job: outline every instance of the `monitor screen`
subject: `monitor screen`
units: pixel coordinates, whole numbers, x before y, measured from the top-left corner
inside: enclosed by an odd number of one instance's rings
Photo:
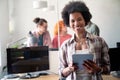
[[[120,61],[119,63],[120,59],[120,48],[110,48],[109,50],[110,62],[111,66],[110,67],[111,71],[120,71]]]
[[[41,46],[37,47],[27,47],[19,49],[15,48],[7,48],[7,64],[8,74],[19,73],[25,73],[39,71],[48,70],[49,68],[49,50],[47,46]]]

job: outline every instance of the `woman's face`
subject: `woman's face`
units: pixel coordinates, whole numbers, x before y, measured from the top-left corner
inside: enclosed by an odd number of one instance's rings
[[[47,23],[43,22],[43,24],[42,25],[38,25],[38,28],[39,32],[43,33],[47,31]]]
[[[84,29],[85,25],[85,21],[81,13],[79,12],[73,12],[75,13],[71,13],[69,16],[69,20],[70,26],[76,34],[79,34],[85,31],[85,27]]]

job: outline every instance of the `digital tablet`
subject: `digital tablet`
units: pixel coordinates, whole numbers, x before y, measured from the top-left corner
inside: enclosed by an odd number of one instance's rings
[[[90,59],[88,60],[93,60],[93,54],[74,54],[72,55],[73,59],[73,63],[77,64],[79,68],[79,70],[80,70],[84,69],[83,64],[84,61]]]

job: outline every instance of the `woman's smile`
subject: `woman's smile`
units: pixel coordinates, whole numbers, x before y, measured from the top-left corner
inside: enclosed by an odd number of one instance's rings
[[[79,32],[83,32],[84,30],[85,25],[85,21],[81,13],[75,12],[73,13],[71,13],[70,16],[70,26],[74,31],[78,33]]]

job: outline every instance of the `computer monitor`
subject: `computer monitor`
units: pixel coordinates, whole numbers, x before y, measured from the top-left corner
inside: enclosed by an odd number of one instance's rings
[[[120,61],[119,63],[120,59],[120,48],[110,48],[109,50],[110,62],[111,66],[110,67],[111,71],[120,71]]]
[[[7,48],[7,66],[8,74],[25,73],[29,73],[37,71],[40,71],[49,70],[49,50],[48,46],[41,46],[37,47],[27,47],[19,49],[15,48]]]

